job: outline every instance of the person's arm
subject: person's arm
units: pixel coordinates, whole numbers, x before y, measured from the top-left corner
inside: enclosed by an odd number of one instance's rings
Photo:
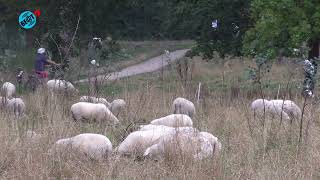
[[[59,65],[59,64],[51,60],[47,59],[46,61],[48,64]]]

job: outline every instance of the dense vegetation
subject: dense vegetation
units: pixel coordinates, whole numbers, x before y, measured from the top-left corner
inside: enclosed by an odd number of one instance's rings
[[[237,56],[242,55],[263,56],[269,59],[273,58],[280,54],[285,55],[292,55],[294,48],[299,48],[304,41],[310,46],[319,39],[320,33],[320,3],[316,0],[273,0],[267,1],[253,0],[155,0],[151,2],[147,0],[124,0],[120,1],[112,0],[99,0],[93,1],[75,0],[65,1],[59,0],[33,1],[0,0],[1,20],[7,27],[8,31],[12,33],[12,27],[16,28],[16,21],[19,11],[41,9],[42,14],[36,27],[33,31],[19,32],[28,34],[27,42],[31,45],[38,46],[34,40],[35,36],[41,40],[54,38],[59,45],[66,46],[72,37],[79,17],[80,17],[79,30],[77,38],[85,41],[75,41],[79,44],[88,44],[88,40],[95,36],[106,38],[110,36],[115,39],[135,40],[158,39],[194,39],[198,42],[192,53],[203,55],[206,59],[214,56],[214,52],[218,52],[222,56],[228,54]],[[2,43],[1,48],[13,46],[14,42],[9,41],[3,30],[1,40],[6,39],[9,43]],[[214,29],[211,24],[215,19],[219,25]]]

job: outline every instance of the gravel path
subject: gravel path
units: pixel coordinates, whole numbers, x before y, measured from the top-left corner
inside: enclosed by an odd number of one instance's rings
[[[126,77],[128,77],[140,74],[152,72],[156,71],[166,66],[170,63],[182,58],[189,49],[182,49],[184,50],[179,50],[171,52],[170,54],[170,58],[165,55],[161,55],[150,59],[141,63],[125,68],[120,71],[109,74],[104,75],[100,75],[97,77],[98,81],[105,80],[114,80]],[[77,83],[82,83],[87,82],[90,80],[87,78],[74,82]]]

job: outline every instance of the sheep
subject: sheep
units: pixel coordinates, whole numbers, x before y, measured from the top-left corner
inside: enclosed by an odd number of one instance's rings
[[[193,123],[191,119],[188,115],[182,114],[172,114],[158,119],[156,119],[150,122],[150,124],[155,125],[163,125],[171,127],[183,127],[187,126],[188,127],[192,127],[193,125]]]
[[[2,87],[2,92],[5,97],[10,98],[11,98],[15,95],[16,89],[15,85],[9,82],[5,82]]]
[[[142,156],[145,150],[150,146],[156,143],[159,138],[165,134],[171,132],[169,131],[173,131],[173,129],[155,129],[151,130],[141,131],[136,131],[131,133],[125,138],[123,142],[122,141],[115,151],[119,154],[122,155],[126,155],[130,156],[131,155]]]
[[[143,155],[145,157],[153,159],[158,159],[156,160],[163,159],[166,155],[172,159],[183,156],[184,157],[190,157],[196,160],[200,160],[214,156],[216,142],[213,147],[210,141],[205,135],[201,135],[198,131],[187,131],[178,129],[171,134],[168,134],[161,137],[159,141],[155,144],[147,148]]]
[[[131,155],[142,156],[146,149],[154,144],[156,144],[161,137],[165,135],[171,134],[177,130],[178,129],[181,131],[196,131],[194,128],[190,127],[186,127],[172,128],[170,127],[164,128],[160,126],[159,128],[156,128],[148,130],[141,131],[137,131],[130,133],[122,143],[116,148],[116,152],[120,154],[121,155]]]
[[[54,150],[63,151],[64,151],[69,148],[74,151],[76,151],[88,156],[92,159],[97,160],[101,160],[104,158],[109,158],[112,152],[112,144],[109,139],[105,136],[99,134],[85,133],[84,134],[80,134],[70,138],[62,139],[58,140],[54,145]]]
[[[7,99],[6,109],[10,111],[11,112],[13,112],[16,117],[21,117],[25,115],[24,113],[25,111],[26,106],[25,105],[24,101],[20,98],[13,98],[8,100]]]
[[[189,116],[190,118],[194,118],[193,117],[195,114],[196,113],[194,104],[190,101],[184,98],[179,97],[177,98],[173,101],[173,107],[172,105],[173,113],[176,114],[185,114]]]
[[[204,132],[200,132],[200,135],[206,138],[207,138],[214,149],[213,148],[214,152],[214,155],[218,156],[222,148],[222,146],[221,142],[219,142],[218,138],[211,134],[211,133],[206,132],[202,131]]]
[[[152,130],[160,128],[161,129],[174,129],[174,127],[170,127],[162,125],[155,125],[150,124],[146,125],[141,125],[139,131],[145,131]]]
[[[277,106],[282,109],[283,109],[283,111],[287,113],[292,119],[300,119],[302,114],[301,110],[293,101],[289,100],[283,100],[277,99],[279,100],[272,100],[270,101],[274,104],[273,105]]]
[[[111,109],[110,109],[113,114],[117,117],[119,116],[120,112],[124,111],[126,104],[126,102],[122,99],[117,99],[113,101],[112,101],[111,105]]]
[[[100,122],[104,120],[118,125],[119,121],[107,107],[103,104],[97,104],[85,102],[79,102],[74,104],[71,107],[71,113],[74,120],[78,121],[83,119],[86,120],[93,120],[98,121]]]
[[[110,103],[104,98],[100,98],[88,96],[83,96],[80,98],[80,102],[84,102],[97,103],[105,104],[109,110],[111,107],[111,103]]]
[[[54,80],[49,80],[47,83],[47,88],[52,92],[73,92],[78,93],[78,90],[72,85],[73,84],[67,81],[63,80],[52,79]]]
[[[265,114],[267,117],[268,115],[274,117],[276,116],[281,117],[286,120],[290,120],[290,118],[288,114],[282,110],[282,108],[278,106],[273,105],[273,103],[272,102],[265,99],[257,99],[251,103],[251,108],[254,112],[254,115],[257,115],[261,117]]]

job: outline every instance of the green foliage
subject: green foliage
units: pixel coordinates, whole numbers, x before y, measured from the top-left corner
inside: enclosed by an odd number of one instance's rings
[[[302,4],[298,4],[293,0],[272,0],[266,1],[256,0],[252,0],[251,7],[252,19],[255,23],[255,25],[247,31],[244,40],[244,45],[243,50],[245,54],[253,56],[262,55],[271,60],[281,53],[288,56],[293,55],[293,48],[300,48],[303,42],[311,42],[320,36],[319,30],[320,26],[320,2],[315,0],[304,0]]]

